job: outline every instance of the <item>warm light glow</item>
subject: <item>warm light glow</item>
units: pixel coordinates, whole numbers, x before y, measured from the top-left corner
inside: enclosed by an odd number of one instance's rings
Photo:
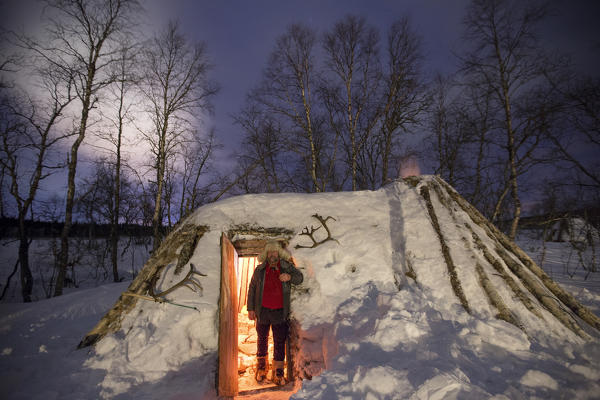
[[[415,156],[408,156],[401,161],[400,170],[400,177],[405,178],[411,176],[416,176],[420,175],[420,170],[418,160]]]
[[[239,310],[238,315],[238,389],[240,393],[247,392],[254,393],[263,389],[269,389],[269,391],[261,394],[262,398],[274,398],[278,400],[283,400],[288,399],[291,395],[299,390],[301,383],[296,381],[293,386],[287,385],[275,391],[271,388],[277,386],[271,382],[271,371],[269,370],[267,379],[261,383],[256,382],[255,378],[256,366],[257,336],[255,322],[248,318],[247,305],[247,295],[248,289],[254,270],[258,265],[258,261],[256,257],[238,257],[236,268],[238,287]],[[267,363],[272,366],[273,358],[273,342],[272,333],[269,335]]]
[[[237,273],[238,293],[238,312],[241,312],[242,308],[246,307],[247,301],[247,295],[248,289],[254,270],[258,264],[257,257],[253,256],[251,257],[239,257],[237,263],[237,268],[236,275]]]
[[[247,309],[247,295],[249,286],[254,270],[258,264],[257,257],[238,257],[237,263],[238,303],[238,372],[239,376],[238,387],[239,391],[243,391],[254,390],[274,386],[270,381],[265,383],[258,384],[255,380],[256,353],[257,347],[257,337],[255,325],[255,321],[249,320]],[[271,334],[269,340],[268,358],[271,362],[273,351],[273,344]]]
[[[257,341],[257,335],[255,325],[255,321],[249,320],[247,310],[245,304],[238,316],[238,372],[239,376],[238,385],[238,389],[240,392],[244,391],[261,389],[276,386],[268,379],[262,383],[256,383],[255,376]],[[268,362],[272,364],[273,356],[273,346],[272,335],[269,335],[268,354]]]

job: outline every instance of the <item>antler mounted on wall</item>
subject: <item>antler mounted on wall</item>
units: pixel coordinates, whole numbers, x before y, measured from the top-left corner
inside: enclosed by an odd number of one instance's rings
[[[310,230],[307,225],[299,235],[305,235],[310,237],[313,242],[312,246],[308,246],[296,245],[295,247],[296,249],[303,248],[313,248],[330,240],[334,241],[339,244],[338,240],[331,237],[331,233],[326,223],[330,219],[336,221],[336,219],[330,216],[324,218],[317,214],[311,216],[315,218],[321,223],[321,226],[315,228],[315,227],[311,225]],[[322,227],[324,227],[327,233],[327,237],[321,241],[317,241],[314,236],[314,233]]]
[[[154,288],[159,275],[157,274],[153,279],[149,288],[149,292],[150,296],[156,300],[162,298],[176,289],[180,287],[186,287],[191,290],[195,292],[199,290],[202,295],[203,289],[201,285],[198,281],[194,280],[194,275],[207,276],[207,275],[200,272],[196,271],[194,265],[190,262],[190,270],[182,280],[170,288],[166,290],[159,293],[155,293]]]

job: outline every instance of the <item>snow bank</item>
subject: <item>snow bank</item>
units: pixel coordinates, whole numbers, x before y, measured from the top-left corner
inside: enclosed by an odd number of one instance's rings
[[[99,398],[100,384],[105,374],[101,371],[91,371],[84,366],[89,355],[87,351],[76,351],[76,346],[81,338],[109,308],[122,291],[126,290],[127,284],[120,283],[101,286],[94,289],[81,290],[60,297],[27,304],[0,304],[0,368],[3,372],[0,376],[0,398],[5,399],[41,400],[64,399],[86,399]]]

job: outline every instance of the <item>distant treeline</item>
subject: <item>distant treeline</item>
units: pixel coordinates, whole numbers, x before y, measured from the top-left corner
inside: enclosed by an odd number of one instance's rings
[[[59,237],[63,228],[64,222],[35,221],[27,220],[26,225],[30,238],[53,237]],[[106,238],[110,237],[110,224],[73,223],[69,236],[72,237],[83,237]],[[152,226],[143,226],[135,224],[119,224],[119,233],[123,235],[139,237],[148,236],[152,235]],[[0,238],[13,237],[18,237],[18,219],[4,217],[0,219]]]
[[[534,229],[542,227],[549,222],[561,219],[578,217],[583,219],[598,229],[600,229],[600,207],[593,207],[584,209],[532,216],[526,216],[521,218],[521,229]],[[59,237],[64,224],[63,222],[34,221],[27,220],[26,225],[30,237],[36,238],[47,237]],[[83,237],[106,238],[110,237],[110,224],[74,223],[70,232],[70,237]],[[124,235],[137,237],[152,236],[152,227],[133,224],[119,224],[119,234]],[[13,237],[18,237],[18,220],[14,218],[1,217],[0,220],[0,238]],[[163,235],[167,233],[168,227],[163,227]],[[508,225],[509,221],[502,221],[500,225],[504,224]]]

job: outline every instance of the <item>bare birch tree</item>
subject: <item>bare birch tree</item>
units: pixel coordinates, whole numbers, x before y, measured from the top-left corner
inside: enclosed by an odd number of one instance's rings
[[[433,156],[430,158],[434,161],[434,173],[440,176],[453,187],[458,188],[457,176],[460,170],[465,168],[464,157],[466,150],[467,137],[465,131],[460,129],[459,123],[457,118],[460,111],[455,96],[450,92],[457,91],[456,86],[448,79],[438,75],[433,83],[432,90],[431,119],[430,117],[429,125],[431,132],[430,143]]]
[[[274,126],[271,122],[277,121],[286,141],[285,148],[300,158],[309,182],[308,191],[322,192],[327,184],[327,174],[320,169],[322,150],[319,146],[320,125],[315,115],[316,89],[318,74],[314,59],[317,42],[316,34],[308,27],[298,24],[289,26],[284,34],[277,38],[274,49],[270,55],[260,85],[249,94],[246,107],[238,118],[238,122],[245,129],[256,145],[257,126],[267,129],[263,133],[267,136],[271,134]],[[260,122],[255,117],[263,118]],[[301,173],[300,180],[304,179]]]
[[[67,162],[67,188],[65,210],[65,221],[61,236],[61,246],[57,278],[54,295],[59,297],[62,293],[69,257],[69,234],[72,224],[79,150],[87,134],[89,122],[102,90],[113,81],[109,68],[115,58],[116,43],[132,24],[132,14],[140,8],[137,0],[105,0],[83,1],[45,0],[45,9],[47,21],[44,42],[26,38],[21,41],[21,46],[35,53],[42,59],[69,75],[74,77],[73,90],[79,100],[78,114],[75,118],[73,130],[75,139],[71,145]]]
[[[114,226],[115,214],[118,213],[120,220],[117,233],[120,237],[124,232],[119,226],[137,222],[140,206],[139,195],[136,191],[136,186],[127,169],[120,170],[118,178],[113,155],[103,155],[94,160],[94,167],[78,186],[79,191],[76,209],[78,214],[85,217],[89,226],[89,236],[88,245],[90,252],[96,254],[96,270],[101,269],[105,279],[110,276],[113,281],[119,281],[123,278],[115,268],[115,264],[118,268],[119,251],[114,246]],[[105,245],[97,237],[93,227],[101,223],[100,230],[103,236],[109,233]],[[115,191],[119,193],[118,211],[115,202]],[[107,233],[105,226],[110,227]],[[117,180],[119,184],[118,190],[116,186]]]
[[[307,27],[297,24],[291,26],[278,38],[271,54],[259,85],[249,93],[246,103],[235,119],[245,133],[244,147],[240,155],[240,188],[244,191],[312,191],[341,190],[351,185],[354,190],[361,188],[376,188],[389,178],[390,164],[401,157],[401,136],[417,123],[427,101],[420,72],[420,41],[406,19],[399,20],[389,30],[386,64],[383,68],[379,51],[379,34],[376,28],[368,26],[364,18],[349,16],[337,22],[324,36],[319,48],[316,33]],[[324,55],[322,63],[315,55]]]
[[[211,131],[206,138],[197,131],[195,131],[189,144],[185,146],[182,152],[182,157],[183,166],[181,172],[181,193],[179,211],[179,219],[185,217],[198,207],[204,203],[209,192],[206,187],[207,183],[204,179],[210,170],[215,150],[220,147],[216,141],[214,131]]]
[[[493,146],[490,138],[494,114],[491,98],[492,92],[486,92],[478,85],[456,79],[437,76],[433,83],[431,90],[430,118],[428,123],[431,133],[427,150],[434,161],[434,172],[440,175],[469,201],[487,216],[491,216],[495,203],[490,204],[498,179],[494,174],[497,167],[497,158],[492,151]]]
[[[335,24],[332,30],[324,34],[323,45],[325,53],[327,70],[331,74],[333,86],[328,91],[327,101],[330,124],[332,129],[343,141],[347,154],[346,159],[351,180],[352,190],[358,190],[358,160],[360,152],[373,131],[377,122],[378,114],[372,110],[376,105],[376,98],[381,80],[381,73],[379,57],[379,37],[378,32],[375,28],[368,26],[364,18],[350,15]]]
[[[540,142],[534,137],[532,143],[524,148],[533,135],[526,117],[520,118],[516,109],[519,101],[544,73],[535,30],[537,25],[546,15],[546,6],[539,1],[523,3],[511,0],[473,0],[468,7],[464,23],[466,31],[465,39],[474,46],[463,59],[465,72],[469,73],[482,84],[494,92],[496,102],[501,110],[501,115],[498,119],[504,142],[502,146],[506,155],[506,186],[512,202],[512,220],[508,235],[514,240],[522,209],[519,190],[519,176],[525,169],[519,170],[519,153],[531,156],[531,152]]]
[[[390,180],[390,164],[394,157],[394,152],[402,133],[408,132],[411,127],[417,125],[428,103],[423,78],[421,74],[422,55],[421,50],[421,40],[410,24],[408,18],[402,18],[392,24],[388,31],[387,38],[387,62],[384,69],[383,84],[383,100],[380,106],[381,121],[380,130],[377,135],[379,140],[378,152],[381,156],[381,172],[380,185],[384,184]]]
[[[217,86],[209,80],[208,74],[211,67],[204,43],[192,43],[181,33],[177,23],[171,22],[166,29],[154,38],[143,53],[144,77],[141,83],[141,89],[148,105],[148,113],[152,122],[152,127],[142,131],[143,138],[150,146],[153,156],[152,167],[155,177],[156,188],[153,218],[153,249],[157,248],[161,241],[162,209],[167,163],[168,158],[174,156],[187,134],[199,120],[198,116],[210,109],[210,99],[218,90]]]
[[[72,77],[64,75],[64,71],[46,65],[37,67],[35,71],[39,74],[46,98],[41,102],[37,102],[26,96],[10,96],[2,89],[0,104],[0,140],[2,141],[0,149],[0,164],[10,180],[10,193],[14,199],[17,209],[19,240],[19,258],[22,296],[25,302],[30,302],[33,286],[33,278],[29,265],[29,249],[30,239],[25,223],[37,195],[41,182],[54,171],[48,159],[49,152],[65,135],[58,132],[57,126],[65,119],[63,112],[74,98]]]
[[[127,161],[123,155],[123,149],[125,145],[125,129],[130,125],[133,118],[133,108],[135,104],[135,95],[134,90],[139,79],[139,72],[136,46],[124,43],[115,56],[115,61],[112,66],[112,74],[115,82],[107,88],[109,103],[104,107],[103,118],[107,123],[107,127],[98,134],[109,145],[105,149],[110,155],[114,170],[114,179],[110,181],[113,186],[112,193],[113,198],[110,204],[109,223],[111,227],[109,240],[110,244],[112,270],[114,282],[119,282],[118,260],[119,225],[121,218],[121,207],[122,199],[121,194],[123,167]]]
[[[242,142],[242,148],[238,157],[238,162],[243,172],[247,172],[239,183],[243,193],[256,193],[260,192],[275,193],[293,189],[286,180],[289,161],[287,154],[287,148],[282,126],[277,116],[263,111],[260,105],[249,102],[234,119],[244,132],[244,138]]]

